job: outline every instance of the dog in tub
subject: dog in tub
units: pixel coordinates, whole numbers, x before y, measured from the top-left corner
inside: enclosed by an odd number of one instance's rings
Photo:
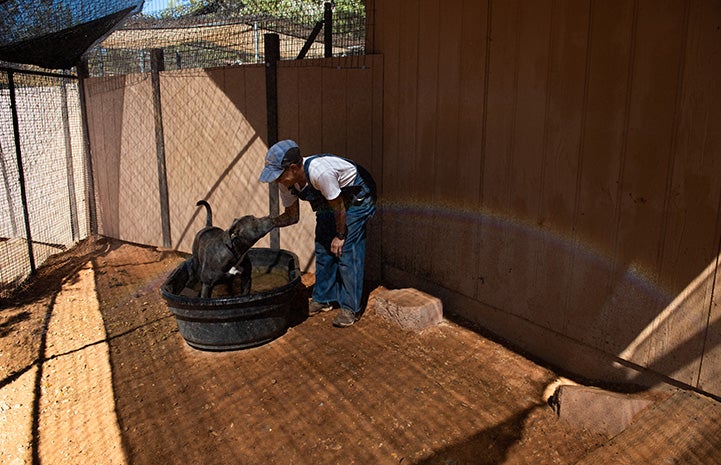
[[[199,200],[196,205],[206,207],[206,224],[195,236],[192,248],[192,258],[190,262],[190,276],[187,287],[192,288],[200,284],[200,298],[212,298],[214,287],[224,285],[228,294],[235,295],[246,295],[250,293],[252,278],[252,266],[247,254],[248,250],[259,240],[277,226],[275,219],[268,217],[256,217],[252,215],[247,215],[234,219],[230,227],[226,230],[213,225],[212,210],[210,204],[204,200]]]

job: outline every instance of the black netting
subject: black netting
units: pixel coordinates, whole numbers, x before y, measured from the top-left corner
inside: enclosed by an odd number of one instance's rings
[[[165,70],[183,69],[199,78],[190,89],[173,87],[178,73],[164,81],[164,92],[171,96],[164,104],[167,117],[187,115],[190,122],[200,113],[193,104],[217,98],[215,85],[204,85],[209,74],[197,69],[264,62],[264,35],[271,32],[279,36],[281,59],[293,59],[307,47],[306,58],[363,54],[365,50],[365,9],[363,0],[341,0],[327,4],[320,0],[161,0],[0,0],[0,212],[0,298],[15,288],[52,254],[63,250],[97,230],[95,198],[85,138],[92,138],[83,124],[77,75],[49,71],[72,68],[85,56],[91,76],[134,75],[123,78],[93,80],[110,94],[119,80],[141,93],[141,97],[123,102],[126,119],[120,126],[140,128],[124,142],[132,146],[134,137],[144,140],[153,135],[147,114],[153,98],[146,83],[150,69],[151,51],[161,49]],[[155,158],[145,159],[143,151],[124,151],[123,166],[130,182],[141,179],[140,173],[153,173]],[[175,171],[168,176],[180,185],[193,176]],[[165,130],[172,142],[183,129],[169,123]],[[237,115],[236,107],[227,107],[229,118]],[[221,73],[242,71],[235,68],[215,71]],[[137,188],[137,194],[148,197],[152,194]],[[263,150],[260,142],[247,150]],[[256,172],[258,167],[249,167],[241,172]],[[132,231],[135,225],[123,225],[125,231]],[[332,31],[332,37],[326,38],[326,30]],[[261,116],[247,116],[249,122]],[[125,153],[139,156],[136,160]]]
[[[164,49],[165,69],[215,67],[264,61],[263,34],[276,32],[280,37],[281,59],[296,59],[315,30],[315,39],[309,42],[306,57],[327,57],[326,40],[333,56],[365,53],[365,10],[363,0],[344,0],[336,2],[324,2],[320,0],[243,1],[239,0],[153,0],[146,2],[139,0],[6,0],[0,2],[0,61],[35,65],[50,69],[68,69],[76,65],[83,54],[87,56],[91,75],[113,75],[148,71],[150,50],[157,48]],[[332,31],[332,39],[326,39],[326,29]]]
[[[264,33],[276,33],[280,37],[281,59],[296,59],[315,29],[318,35],[310,43],[306,58],[325,57],[325,27],[326,7],[324,2],[315,0],[290,0],[274,2],[207,1],[198,6],[199,2],[181,4],[173,9],[165,8],[153,9],[153,5],[166,5],[165,1],[146,2],[143,13],[135,15],[88,54],[89,72],[94,76],[125,74],[150,71],[150,49],[164,49],[164,69],[204,68],[264,62]],[[365,54],[365,10],[363,0],[348,0],[342,4],[330,4],[333,22],[327,26],[332,30],[331,51],[332,56]],[[277,4],[276,8],[264,7],[252,7],[253,3]]]
[[[51,69],[69,69],[76,65],[83,54],[97,42],[113,30],[117,25],[134,12],[139,12],[143,2],[136,0],[116,0],[108,1],[82,0],[66,1],[58,0],[44,1],[22,0],[6,0],[0,4],[0,60],[17,63],[32,64]]]
[[[1,187],[0,192],[0,209],[3,213],[0,223],[0,297],[24,280],[32,272],[32,265],[39,266],[52,254],[60,252],[88,235],[85,156],[77,80],[68,77],[8,72],[1,72],[0,77],[0,168]],[[10,110],[12,102],[16,109],[15,116]]]

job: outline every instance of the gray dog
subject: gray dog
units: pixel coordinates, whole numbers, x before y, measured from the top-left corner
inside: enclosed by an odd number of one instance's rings
[[[250,215],[235,219],[227,231],[212,225],[212,211],[209,203],[201,199],[196,205],[205,207],[207,215],[206,220],[206,226],[197,233],[195,237],[192,250],[191,271],[192,281],[201,281],[202,287],[199,295],[204,298],[210,298],[214,287],[221,283],[229,284],[239,277],[241,281],[241,296],[250,293],[252,268],[247,252],[257,241],[271,231],[276,225],[274,220],[269,217],[258,218]]]

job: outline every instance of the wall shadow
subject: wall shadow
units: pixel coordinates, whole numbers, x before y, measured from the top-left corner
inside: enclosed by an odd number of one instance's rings
[[[710,263],[696,263],[695,274],[683,289],[668,289],[660,284],[674,278],[642,269],[627,260],[616,259],[575,237],[502,215],[410,204],[386,204],[384,216],[393,215],[393,223],[384,222],[384,237],[408,237],[404,242],[384,241],[384,279],[393,287],[413,286],[442,298],[449,317],[464,325],[471,320],[485,324],[493,338],[558,371],[567,372],[588,383],[612,386],[629,385],[618,389],[639,389],[662,382],[697,391],[702,358],[718,347],[720,340],[709,337],[709,331],[716,323],[710,313],[714,275],[715,256],[706,258]],[[414,226],[425,222],[435,223],[437,237],[454,237],[455,232],[476,227],[480,238],[477,256],[468,251],[469,259],[454,253],[440,255],[441,245],[432,244],[420,260],[415,237],[421,234]],[[684,274],[676,270],[676,281],[691,274],[687,266]],[[419,273],[406,272],[410,267]]]
[[[514,414],[505,421],[499,424],[481,431],[463,441],[433,453],[430,457],[414,463],[417,465],[436,465],[459,464],[490,465],[496,465],[504,463],[507,457],[509,449],[522,438],[525,420],[536,410],[543,405],[535,405]]]
[[[255,134],[238,153],[223,171],[213,184],[201,199],[208,200],[221,185],[235,166],[236,166],[259,137]],[[186,237],[188,234],[190,229],[198,217],[201,213],[205,214],[205,209],[196,209],[186,225],[183,227],[179,236],[175,241],[175,246],[176,250]]]

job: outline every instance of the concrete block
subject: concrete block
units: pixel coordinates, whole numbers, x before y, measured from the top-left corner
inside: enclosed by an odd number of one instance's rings
[[[550,402],[561,419],[577,427],[582,428],[611,437],[618,435],[630,425],[636,415],[657,401],[653,398],[649,398],[607,391],[598,388],[576,385],[562,385],[557,388]]]
[[[437,298],[416,289],[410,288],[391,290],[379,286],[369,297],[369,307],[373,308],[378,315],[396,323],[404,329],[419,331],[439,323],[443,320],[443,311],[442,302]]]

